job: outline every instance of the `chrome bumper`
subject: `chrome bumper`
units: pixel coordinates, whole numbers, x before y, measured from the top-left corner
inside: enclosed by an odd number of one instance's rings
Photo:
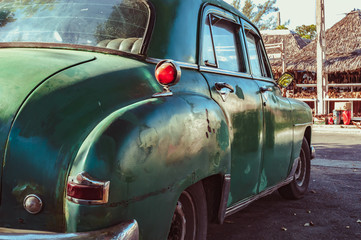
[[[59,240],[69,240],[74,239],[81,240],[79,239],[93,240],[97,239],[112,240],[139,240],[139,231],[137,222],[134,220],[131,221],[122,223],[112,227],[95,231],[86,232],[70,233],[56,233],[48,232],[20,230],[14,229],[4,228],[0,228],[0,239],[12,239],[17,240],[22,239],[27,240],[44,239],[48,240],[52,239]]]
[[[315,149],[312,145],[310,149],[311,151],[311,159],[313,159],[317,156],[316,155]]]

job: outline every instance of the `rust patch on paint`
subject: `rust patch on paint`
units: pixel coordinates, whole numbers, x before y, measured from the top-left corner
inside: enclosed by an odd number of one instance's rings
[[[165,192],[170,191],[173,187],[174,186],[169,186],[169,187],[161,189],[161,190],[153,192],[151,192],[147,194],[135,197],[128,200],[124,200],[124,201],[110,203],[105,205],[105,206],[110,207],[127,206],[132,203],[140,201],[146,199],[146,198],[154,196],[165,193]]]
[[[207,125],[206,137],[209,138],[210,134],[212,134],[212,129],[210,125],[209,114],[207,108],[206,110]],[[214,129],[213,128],[213,133],[215,133]]]

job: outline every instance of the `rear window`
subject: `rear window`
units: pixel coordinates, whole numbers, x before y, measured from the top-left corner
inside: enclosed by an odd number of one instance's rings
[[[146,32],[150,14],[148,6],[144,1],[140,0],[31,0],[2,0],[0,3],[0,42],[29,42],[52,43],[78,44],[82,45],[106,47],[122,50],[120,45],[123,40],[131,41],[130,48],[138,41],[139,48]]]

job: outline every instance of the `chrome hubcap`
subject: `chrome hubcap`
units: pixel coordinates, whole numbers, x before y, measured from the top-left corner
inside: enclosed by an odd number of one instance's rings
[[[298,161],[298,165],[294,176],[295,178],[295,180],[298,186],[302,187],[305,181],[306,177],[306,159],[305,154],[303,150],[301,150],[300,156],[300,160]]]

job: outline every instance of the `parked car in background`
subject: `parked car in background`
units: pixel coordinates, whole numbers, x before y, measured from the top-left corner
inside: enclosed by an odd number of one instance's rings
[[[2,0],[0,5],[0,148],[2,159],[0,221],[0,239],[20,237],[38,239],[206,239],[208,222],[222,223],[225,217],[241,209],[253,201],[278,189],[285,198],[299,199],[306,193],[310,175],[312,117],[310,108],[302,102],[282,97],[280,85],[287,86],[292,79],[292,75],[284,74],[277,84],[274,80],[260,34],[256,27],[237,10],[220,0],[48,0],[18,1]]]

